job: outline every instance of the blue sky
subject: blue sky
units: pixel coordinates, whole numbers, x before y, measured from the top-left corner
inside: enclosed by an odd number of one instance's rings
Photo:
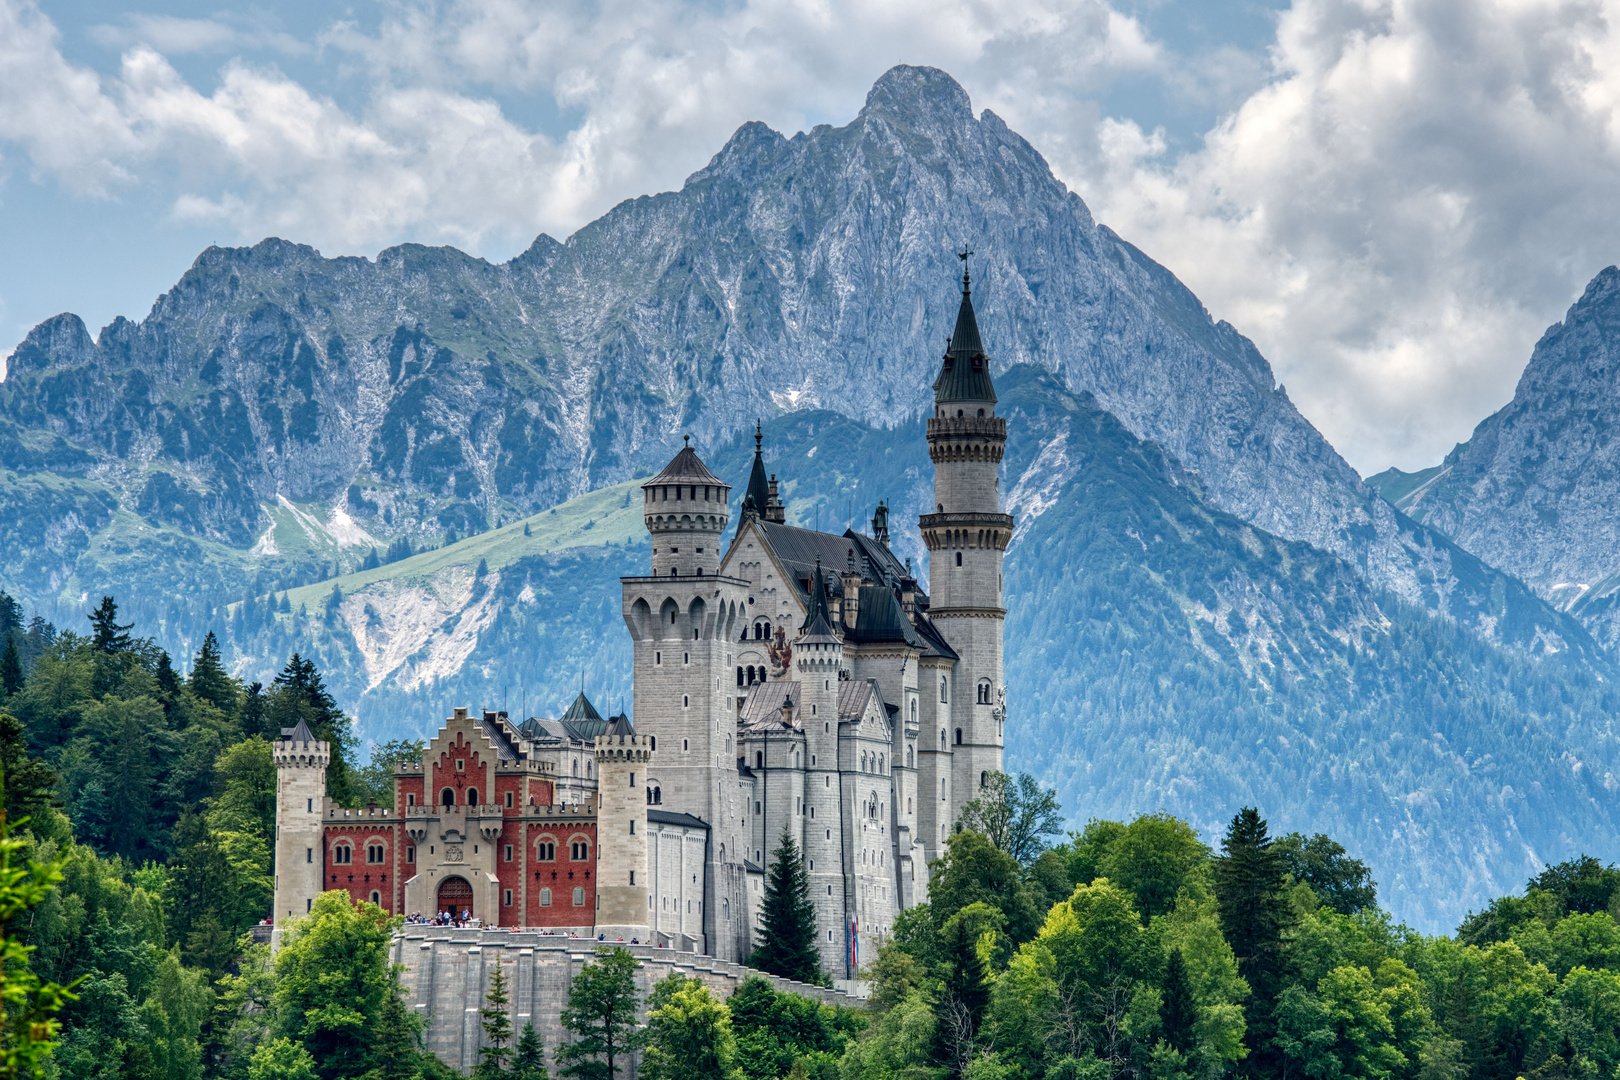
[[[939,65],[1033,142],[1100,219],[1177,272],[1213,311],[1256,339],[1301,409],[1361,471],[1430,464],[1510,395],[1534,341],[1620,248],[1620,35],[1614,6],[1549,0],[1219,0],[1128,3],[1103,0],[912,0],[887,4],[758,0],[653,5],[638,0],[222,4],[0,0],[0,252],[0,356],[42,318],[71,309],[96,330],[118,314],[138,319],[208,243],[239,244],[278,234],[334,254],[369,254],[401,240],[454,244],[496,261],[511,257],[543,230],[562,238],[624,197],[676,187],[743,122],[757,118],[784,132],[853,118],[873,80],[895,62]]]

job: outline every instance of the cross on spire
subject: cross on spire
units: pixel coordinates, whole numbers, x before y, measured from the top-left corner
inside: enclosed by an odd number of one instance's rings
[[[969,289],[969,275],[968,258],[975,253],[969,248],[957,253],[957,257],[963,262],[963,289],[965,294]]]

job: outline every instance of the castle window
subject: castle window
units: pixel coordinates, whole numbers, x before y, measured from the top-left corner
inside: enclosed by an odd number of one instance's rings
[[[540,905],[543,907],[549,907],[552,903],[552,890],[548,887],[540,889]]]
[[[589,845],[587,841],[583,840],[573,840],[570,845],[570,856],[573,861],[587,861],[589,853]]]
[[[542,840],[536,844],[536,856],[538,861],[551,861],[555,859],[556,853],[556,845],[554,841],[548,840]]]
[[[381,893],[377,890],[372,890],[370,896],[370,902],[377,905],[381,906]]]
[[[878,772],[881,776],[885,771],[885,757],[881,753],[878,758]]]
[[[756,751],[755,758],[755,768],[764,769],[764,755],[763,751]]]
[[[963,558],[962,554],[959,550],[955,555],[955,565],[960,568],[963,564]]]
[[[414,864],[415,860],[416,850],[414,846],[408,846],[405,850],[405,860],[407,864]]]
[[[350,864],[352,861],[352,848],[346,843],[335,845],[332,851],[333,861],[336,864]]]
[[[959,746],[963,744],[963,732],[961,728],[956,728],[955,730],[954,737],[955,745]]]
[[[632,818],[629,823],[629,831],[630,835],[635,835],[635,820]]]
[[[511,906],[513,901],[513,894],[511,889],[503,889],[503,906]]]
[[[690,707],[690,700],[689,695],[683,695],[683,707]]]
[[[459,757],[456,761],[455,771],[460,772],[465,772],[465,759]]]
[[[979,787],[983,790],[987,785],[988,774],[987,771],[982,771],[979,783]]]
[[[741,687],[745,686],[744,679],[744,670],[742,666],[738,666],[736,674],[736,686]]]
[[[416,798],[415,793],[407,793],[407,806],[412,807],[416,806]]]
[[[657,740],[655,735],[648,735],[649,743],[649,750],[656,752],[657,748]]]
[[[977,412],[978,418],[982,418],[986,415],[984,409],[980,408]]]
[[[477,805],[479,800],[477,787],[470,787],[466,794],[466,801],[468,806]]]
[[[502,854],[503,852],[503,861],[509,862],[513,861],[513,847],[510,843],[506,845],[503,845]]]
[[[306,863],[312,863],[312,848],[306,848]]]
[[[948,702],[948,682],[947,677],[942,675],[940,678],[940,702],[944,703]]]
[[[514,792],[509,791],[504,794],[504,806],[511,809],[514,805]]]
[[[585,891],[583,887],[575,887],[573,891],[573,906],[577,907],[581,907],[585,906]]]
[[[379,843],[375,843],[367,845],[367,855],[366,860],[368,864],[379,864],[385,862],[385,849],[383,845]]]
[[[911,768],[914,764],[914,754],[913,747],[908,744],[906,752],[906,767]]]

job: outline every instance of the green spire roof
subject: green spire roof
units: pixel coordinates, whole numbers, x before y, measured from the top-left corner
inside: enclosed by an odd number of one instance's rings
[[[582,690],[561,719],[565,721],[602,721],[603,719],[584,694]]]
[[[934,385],[937,403],[964,401],[997,401],[989,370],[989,360],[983,350],[971,297],[969,273],[964,267],[962,298],[955,329],[944,356],[942,369]]]

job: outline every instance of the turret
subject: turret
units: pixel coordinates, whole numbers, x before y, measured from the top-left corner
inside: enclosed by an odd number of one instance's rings
[[[653,891],[648,872],[646,786],[654,754],[649,737],[637,735],[627,716],[621,714],[612,718],[606,731],[595,738],[595,757],[598,777],[597,910],[595,920],[597,932],[611,939],[636,940],[645,943],[650,939],[650,901]]]
[[[302,719],[293,729],[283,729],[272,750],[277,772],[277,787],[273,917],[278,939],[287,920],[307,914],[322,888],[324,869],[323,817],[326,794],[326,770],[330,763],[330,743],[318,740]]]
[[[840,771],[838,701],[845,668],[843,636],[830,611],[825,574],[818,559],[804,623],[793,648],[793,662],[800,695],[796,700],[796,720],[804,732],[809,759],[805,774],[803,845],[812,902],[817,912],[817,943],[821,950],[824,971],[843,972],[843,948],[847,902],[843,861],[844,779]]]
[[[712,576],[717,572],[721,556],[720,539],[728,520],[729,487],[705,466],[690,445],[689,441],[661,473],[644,483],[644,519],[652,540],[652,572],[654,576]]]

